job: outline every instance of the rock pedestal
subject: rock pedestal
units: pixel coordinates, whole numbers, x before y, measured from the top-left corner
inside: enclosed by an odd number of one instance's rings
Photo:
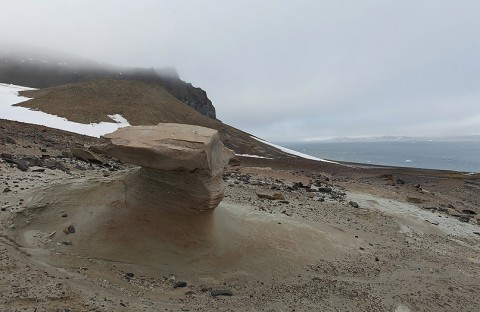
[[[126,201],[128,206],[134,206],[157,209],[170,213],[202,213],[214,210],[223,198],[224,188],[222,177],[223,168],[234,155],[232,151],[224,147],[216,130],[198,126],[169,123],[165,123],[154,126],[133,126],[122,128],[104,136],[111,142],[99,148],[103,153],[117,158],[125,162],[141,166],[141,168],[130,175],[126,180]]]

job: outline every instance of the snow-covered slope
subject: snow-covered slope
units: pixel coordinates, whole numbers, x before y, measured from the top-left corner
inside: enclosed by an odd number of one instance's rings
[[[100,136],[114,131],[121,127],[129,126],[130,125],[128,121],[120,115],[117,114],[108,116],[116,123],[105,122],[88,124],[84,124],[70,121],[64,118],[39,111],[32,110],[22,107],[12,105],[28,100],[28,98],[17,95],[19,91],[28,90],[32,90],[32,88],[25,87],[0,83],[0,119],[4,119],[40,125],[95,137],[100,137]]]
[[[258,141],[276,148],[286,153],[303,158],[313,160],[325,162],[330,163],[338,164],[339,163],[327,160],[326,160],[319,158],[306,154],[298,152],[297,151],[286,148],[279,145],[274,144],[267,141],[262,140],[256,137],[252,136],[252,138]]]

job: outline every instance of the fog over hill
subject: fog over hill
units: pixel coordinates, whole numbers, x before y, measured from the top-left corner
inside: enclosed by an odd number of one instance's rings
[[[90,81],[107,78],[123,80],[137,80],[161,85],[176,98],[205,116],[215,119],[216,115],[215,109],[204,90],[182,80],[174,68],[134,68],[114,66],[106,64],[100,64],[94,61],[79,58],[54,52],[39,51],[26,48],[4,48],[0,52],[0,82],[36,88],[41,88],[57,86],[65,84]]]

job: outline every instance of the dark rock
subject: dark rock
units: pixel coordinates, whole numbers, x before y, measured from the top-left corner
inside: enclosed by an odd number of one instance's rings
[[[229,161],[228,165],[233,167],[240,166],[241,164],[241,162],[239,158],[235,156],[231,159]]]
[[[459,221],[468,223],[470,221],[470,217],[464,216],[460,216],[459,219]]]
[[[3,193],[6,193],[11,191],[11,189],[7,187],[3,190]]]
[[[355,208],[359,208],[359,207],[358,203],[354,202],[355,201],[351,201],[350,200],[349,205]]]
[[[220,296],[233,296],[233,293],[231,291],[227,290],[212,290],[211,293],[211,295],[215,297]]]
[[[76,164],[74,168],[78,170],[85,171],[87,170],[85,167],[78,164]]]
[[[454,205],[450,204],[449,203],[447,207],[453,209],[455,209]]]
[[[69,169],[62,163],[58,161],[52,161],[52,160],[48,163],[47,167],[51,169],[57,169],[67,173],[69,172]]]
[[[27,162],[23,160],[17,160],[16,163],[17,168],[23,171],[27,171],[29,167],[29,166],[28,162]]]
[[[375,257],[375,261],[377,261],[378,263],[379,259],[378,257],[377,257]]]
[[[67,229],[68,233],[72,234],[76,232],[75,228],[72,226],[68,226]]]
[[[89,150],[81,148],[71,148],[71,152],[73,156],[73,157],[87,161],[95,162],[98,163],[102,163],[102,161],[100,157],[92,152],[89,151]]]
[[[68,217],[68,214],[62,214],[62,216],[63,218]]]
[[[20,160],[27,162],[29,165],[30,166],[38,166],[42,165],[41,160],[39,158],[35,157],[25,157]]]
[[[396,183],[401,185],[405,184],[405,181],[399,178],[398,178],[396,182]]]
[[[175,283],[173,287],[174,289],[179,288],[183,288],[187,286],[187,283],[185,282],[180,282],[182,281]]]
[[[289,201],[285,200],[280,200],[277,202],[285,204],[289,204]]]
[[[0,210],[2,211],[6,211],[6,208],[1,208]]]
[[[47,152],[47,150],[48,149],[44,148],[39,149],[42,151],[40,152]]]
[[[38,169],[33,169],[32,172],[43,172],[46,170],[43,168],[36,168]]]
[[[420,189],[421,188],[420,184],[416,184],[415,187],[415,188]]]
[[[127,273],[126,272],[124,276],[129,278],[133,278],[134,277],[134,273],[128,272]]]
[[[480,236],[480,232],[474,232],[472,233]]]
[[[470,215],[476,215],[477,213],[472,210],[468,209],[465,209],[461,211],[464,213]]]
[[[330,193],[332,192],[332,188],[328,187],[321,187],[317,189],[319,190],[317,191],[324,193]]]
[[[13,158],[13,156],[11,154],[7,153],[1,153],[0,156],[4,159],[8,160],[12,160]]]
[[[67,158],[73,158],[73,156],[71,152],[69,151],[62,151],[62,157]]]

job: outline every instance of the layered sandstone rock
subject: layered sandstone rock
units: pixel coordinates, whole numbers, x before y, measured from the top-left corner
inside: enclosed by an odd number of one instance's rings
[[[201,213],[211,211],[216,208],[223,197],[224,189],[222,177],[223,168],[233,156],[233,152],[224,147],[216,130],[198,126],[180,124],[167,123],[154,126],[134,126],[122,128],[104,136],[111,141],[106,145],[98,148],[104,153],[129,163],[141,166],[141,168],[130,175],[126,180],[126,201],[128,206],[134,206],[158,209],[166,212],[177,213]]]

